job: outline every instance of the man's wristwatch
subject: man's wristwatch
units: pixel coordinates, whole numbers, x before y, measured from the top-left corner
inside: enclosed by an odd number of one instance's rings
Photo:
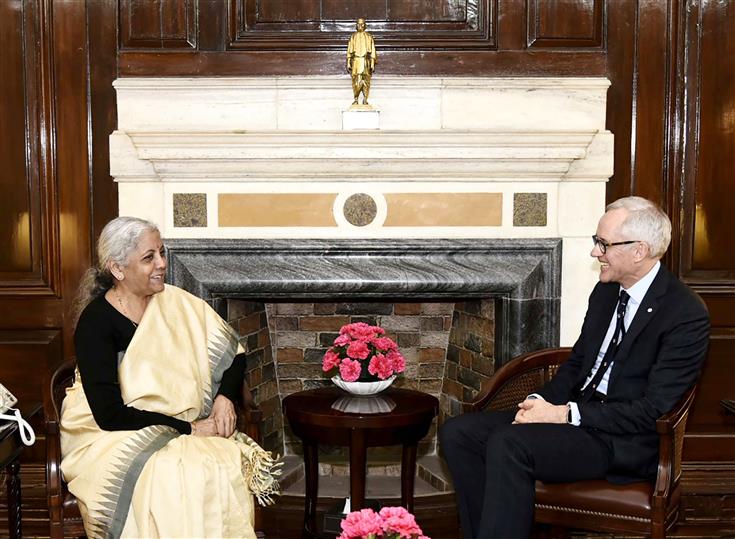
[[[568,403],[567,405],[567,410],[568,408],[567,415],[567,422],[568,424],[572,424],[573,420],[572,415],[572,410],[570,405]]]

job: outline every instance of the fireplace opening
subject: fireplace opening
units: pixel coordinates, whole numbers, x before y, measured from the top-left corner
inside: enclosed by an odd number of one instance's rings
[[[281,402],[288,394],[333,384],[320,368],[323,355],[346,323],[364,322],[382,327],[398,345],[406,360],[406,369],[394,382],[394,386],[427,392],[440,400],[440,414],[418,447],[419,477],[438,490],[446,490],[446,475],[437,462],[437,428],[446,417],[461,413],[462,403],[472,400],[482,385],[497,369],[495,344],[496,298],[485,299],[429,300],[411,300],[318,302],[262,301],[231,299],[227,300],[227,320],[239,333],[248,355],[247,379],[256,401],[264,412],[263,446],[286,457],[285,489],[299,481],[303,475],[300,465],[303,456],[300,440],[291,431],[282,411]],[[401,447],[374,447],[368,450],[368,476],[400,477]],[[349,472],[347,447],[319,445],[320,476],[347,477]]]

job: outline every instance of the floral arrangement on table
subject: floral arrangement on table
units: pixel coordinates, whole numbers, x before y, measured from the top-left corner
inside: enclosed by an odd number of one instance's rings
[[[342,534],[336,539],[399,539],[403,538],[410,539],[431,539],[424,535],[420,527],[416,524],[415,517],[403,507],[383,507],[377,514],[371,509],[364,509],[350,513],[341,521]]]
[[[333,344],[325,353],[322,364],[323,371],[331,376],[338,374],[345,382],[385,380],[405,370],[405,359],[399,351],[396,343],[390,338],[385,336],[385,330],[378,326],[374,326],[361,322],[343,325]]]

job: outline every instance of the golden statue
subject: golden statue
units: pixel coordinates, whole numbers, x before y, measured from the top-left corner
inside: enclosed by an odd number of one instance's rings
[[[346,67],[351,76],[354,99],[353,106],[358,104],[359,94],[363,93],[363,105],[368,105],[368,98],[370,87],[372,74],[375,67],[377,56],[373,38],[370,33],[366,32],[366,23],[363,18],[359,18],[356,23],[356,31],[350,37],[347,50],[347,60]]]

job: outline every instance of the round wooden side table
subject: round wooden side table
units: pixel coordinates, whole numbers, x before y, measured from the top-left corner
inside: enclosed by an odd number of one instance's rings
[[[368,413],[350,413],[339,411],[331,406],[348,394],[335,386],[293,393],[283,399],[283,410],[294,433],[302,440],[305,471],[305,502],[304,531],[306,536],[316,534],[316,509],[318,493],[318,444],[329,444],[349,447],[351,509],[355,511],[365,507],[366,453],[368,447],[402,445],[401,478],[401,504],[412,512],[417,448],[418,442],[427,434],[433,419],[438,413],[438,401],[436,397],[413,390],[390,388],[380,393],[377,397],[396,404],[390,412]]]

